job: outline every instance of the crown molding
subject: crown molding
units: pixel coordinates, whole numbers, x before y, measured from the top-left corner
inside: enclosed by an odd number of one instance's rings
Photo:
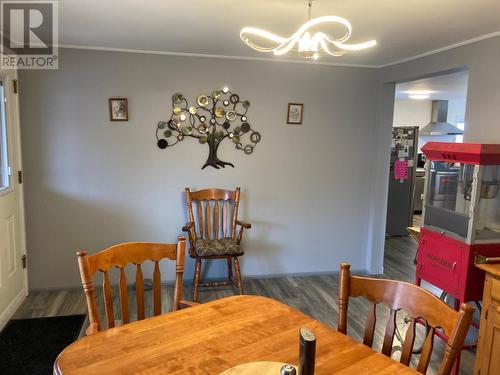
[[[89,50],[141,54],[160,55],[183,57],[189,57],[236,60],[257,61],[280,63],[302,64],[311,65],[329,66],[350,67],[375,69],[388,67],[418,59],[436,54],[485,40],[500,36],[500,31],[487,34],[447,46],[403,59],[398,60],[384,64],[378,65],[341,63],[320,61],[300,60],[295,60],[275,58],[225,55],[194,53],[172,52],[165,51],[132,49],[105,47],[91,46],[85,45],[61,44],[58,48]]]
[[[381,65],[376,66],[376,68],[383,68],[403,63],[407,62],[428,56],[429,56],[450,50],[460,47],[475,43],[481,41],[494,38],[500,36],[500,31],[499,31],[484,35],[474,38],[470,39],[457,43],[437,49],[433,50],[417,55],[403,59],[395,61]]]
[[[224,55],[210,54],[194,53],[174,52],[151,50],[127,49],[121,48],[103,47],[79,45],[60,44],[58,48],[88,50],[92,50],[110,52],[130,53],[141,54],[164,55],[170,56],[187,57],[222,59],[238,60],[257,61],[298,64],[330,66],[349,67],[376,68],[378,66],[372,65],[327,62],[304,60],[295,60],[275,58],[258,57],[240,56]]]

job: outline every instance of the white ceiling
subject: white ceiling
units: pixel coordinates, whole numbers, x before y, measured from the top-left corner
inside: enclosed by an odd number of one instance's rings
[[[274,58],[269,54],[265,54],[252,50],[242,43],[239,37],[239,30],[245,26],[259,27],[280,35],[289,36],[306,20],[306,0],[82,0],[60,0],[60,44],[64,45],[153,51],[176,53],[201,54],[261,58]],[[410,58],[472,39],[500,31],[500,0],[315,0],[313,4],[313,17],[325,15],[338,15],[352,22],[353,32],[350,44],[375,39],[379,45],[374,48],[339,58],[322,57],[321,62],[331,63],[379,66]]]
[[[430,92],[430,100],[466,100],[469,74],[468,71],[463,71],[454,73],[423,79],[402,83],[396,85],[396,99],[408,99],[408,92],[419,92],[426,91]]]

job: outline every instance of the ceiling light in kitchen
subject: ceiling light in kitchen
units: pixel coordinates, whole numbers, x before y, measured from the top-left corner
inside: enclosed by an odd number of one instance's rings
[[[408,93],[408,98],[412,99],[421,100],[429,99],[430,97],[431,92],[429,91],[411,91],[409,92]]]

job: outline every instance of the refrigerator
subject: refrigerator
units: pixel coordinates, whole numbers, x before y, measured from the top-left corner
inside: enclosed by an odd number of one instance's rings
[[[414,200],[418,145],[418,134],[419,128],[412,126],[401,126],[397,127],[393,127],[390,156],[390,164],[387,213],[386,224],[386,234],[392,236],[401,236],[408,235],[407,227],[413,226],[413,204]]]

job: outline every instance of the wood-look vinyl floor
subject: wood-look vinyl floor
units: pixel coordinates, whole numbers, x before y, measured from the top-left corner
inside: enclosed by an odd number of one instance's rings
[[[244,280],[246,293],[267,296],[283,302],[335,328],[337,324],[338,312],[338,275],[323,275],[321,276],[310,276],[252,279]],[[85,299],[81,288],[72,289],[32,291],[26,300],[18,310],[13,318],[25,318],[77,314],[86,313]],[[410,282],[414,282],[415,270],[414,259],[417,245],[415,241],[408,237],[386,239],[385,263],[385,271],[383,277]],[[361,342],[369,304],[366,300],[358,298],[350,300],[349,309],[348,334]],[[379,305],[377,313],[378,321],[374,343],[374,348],[380,352],[383,338],[383,334],[388,317],[388,309]],[[200,303],[235,294],[236,290],[229,287],[224,289],[203,289],[200,293]],[[472,374],[475,356],[474,351],[463,351],[460,374]],[[428,374],[434,374],[440,362],[444,347],[440,339],[435,338],[435,348]],[[173,292],[173,288],[169,285],[163,285],[162,311],[170,311]],[[133,288],[129,288],[129,306],[131,318],[135,320],[135,294]],[[151,315],[152,297],[150,292],[145,296],[146,314]],[[192,287],[187,284],[184,288],[184,295],[186,299],[191,300]],[[113,303],[119,319],[119,303],[117,297]],[[98,299],[102,313],[102,297],[98,289]],[[401,352],[395,349],[393,357],[397,359]],[[414,355],[412,362],[416,363],[418,356]],[[402,324],[403,318],[398,316],[398,321]],[[399,343],[395,338],[394,345],[398,347]],[[100,318],[105,322],[103,314]]]

